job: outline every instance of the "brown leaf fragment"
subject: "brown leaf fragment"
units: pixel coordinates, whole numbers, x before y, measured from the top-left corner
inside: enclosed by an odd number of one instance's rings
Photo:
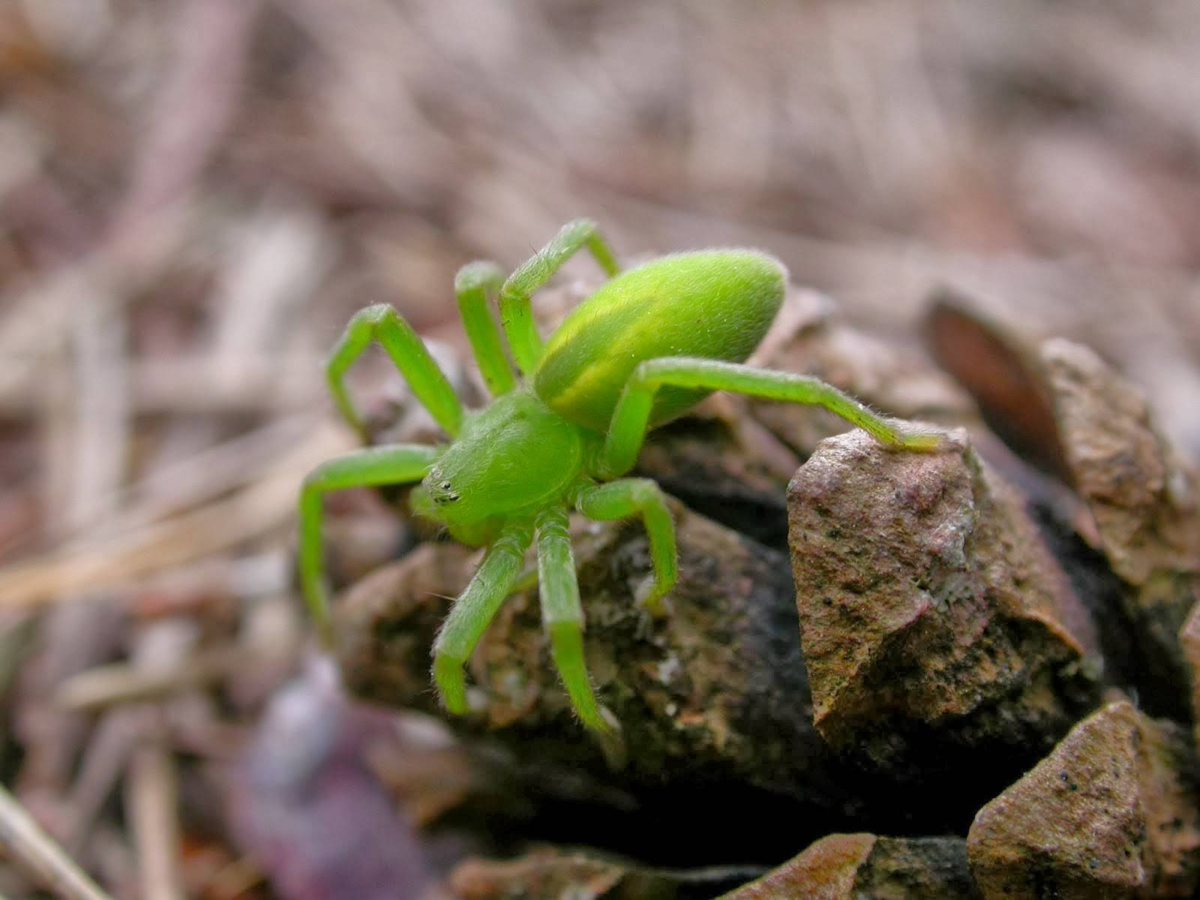
[[[1000,323],[986,313],[977,300],[947,289],[940,289],[931,298],[923,323],[925,341],[939,364],[970,392],[991,428],[1012,448],[1043,470],[1062,476],[1067,469],[1054,421],[1052,402],[1043,371],[1036,358],[1036,340],[1024,333]]]
[[[1012,491],[981,460],[960,434],[957,448],[934,454],[893,452],[860,431],[825,440],[789,485],[790,542],[804,652],[813,690],[814,723],[834,747],[859,753],[898,772],[953,764],[953,748],[965,751],[958,761],[966,766],[977,750],[1007,748],[1025,760],[1036,747],[1048,748],[1097,697],[1097,685],[1083,659],[1097,647],[1088,617]]]
[[[614,894],[617,889],[622,900],[656,900],[673,896],[668,884],[647,884],[654,879],[641,878],[641,890],[634,888],[628,882],[638,878],[624,863],[583,853],[545,849],[511,861],[504,862],[472,858],[459,865],[451,875],[450,888],[454,896],[463,900],[498,900],[517,896],[525,900],[594,900]]]
[[[1145,717],[1126,701],[1113,702],[1078,724],[1048,757],[979,812],[969,832],[968,850],[973,874],[987,900],[1034,900],[1052,895],[1063,900],[1190,897],[1200,874],[1200,835],[1189,743],[1179,726]]]

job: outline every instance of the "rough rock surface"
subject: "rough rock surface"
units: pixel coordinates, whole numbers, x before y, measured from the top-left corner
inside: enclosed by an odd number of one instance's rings
[[[1191,705],[1194,736],[1197,746],[1200,746],[1200,603],[1196,603],[1178,636],[1188,667],[1189,682],[1191,687]]]
[[[860,431],[824,441],[789,485],[790,543],[805,656],[812,684],[815,726],[833,746],[860,754],[895,774],[952,771],[963,765],[978,774],[981,751],[992,751],[1008,771],[1049,748],[1099,696],[1087,653],[1095,653],[1096,641],[1088,618],[1015,497],[966,444],[933,455],[889,451]]]
[[[668,616],[653,621],[637,608],[633,593],[649,571],[647,540],[640,524],[592,525],[575,540],[576,558],[587,618],[586,659],[599,697],[622,725],[628,765],[611,772],[596,741],[575,721],[551,663],[534,590],[508,598],[470,664],[472,716],[449,720],[463,735],[492,738],[543,775],[534,778],[529,790],[555,791],[563,779],[544,774],[555,770],[621,790],[685,823],[703,822],[706,810],[748,811],[765,821],[772,802],[829,813],[833,819],[808,818],[801,840],[859,813],[870,802],[850,797],[858,791],[815,728],[787,557],[675,505],[681,573]],[[429,649],[453,599],[469,579],[475,558],[472,551],[445,544],[424,546],[359,583],[337,602],[335,615],[343,680],[353,693],[368,700],[440,714],[430,679]],[[765,827],[744,829],[744,860],[767,859],[794,846],[798,837]],[[739,835],[720,837],[726,847]],[[763,835],[778,842],[767,850]]]
[[[959,838],[886,838],[868,834],[835,834],[819,840],[800,854],[761,878],[726,895],[722,900],[968,900],[979,897],[968,870],[965,842]]]
[[[1145,717],[1124,700],[1106,706],[1076,726],[1044,761],[979,812],[969,833],[968,848],[973,875],[987,900],[1039,900],[1048,896],[1069,900],[1191,896],[1200,872],[1200,846],[1190,744],[1179,727]]]
[[[794,779],[804,760],[821,754],[821,742],[810,723],[811,712],[786,562],[780,555],[675,505],[681,572],[668,617],[653,621],[634,603],[633,592],[649,572],[648,544],[639,523],[595,527],[576,542],[576,558],[587,617],[587,662],[599,697],[625,727],[631,767],[660,774],[665,763],[701,766],[719,762],[763,783]],[[436,710],[436,701],[429,679],[429,646],[452,601],[471,574],[472,552],[444,545],[426,545],[404,560],[359,583],[338,606],[340,657],[345,681],[360,697]],[[477,728],[552,728],[579,733],[552,664],[538,613],[536,589],[508,598],[477,651],[470,669]]]
[[[1053,396],[1060,437],[1074,486],[1089,507],[1101,547],[1113,571],[1125,582],[1124,607],[1139,639],[1150,693],[1160,700],[1187,683],[1187,666],[1177,635],[1200,595],[1200,476],[1182,460],[1155,427],[1145,396],[1089,349],[1064,340],[1046,341],[1041,355]]]
[[[1160,572],[1200,572],[1200,479],[1182,460],[1154,427],[1147,401],[1140,391],[1086,347],[1063,340],[1050,340],[1043,345],[1042,356],[1054,395],[1055,409],[1067,460],[1076,488],[1089,503],[1105,553],[1115,571],[1132,585],[1144,585]]]

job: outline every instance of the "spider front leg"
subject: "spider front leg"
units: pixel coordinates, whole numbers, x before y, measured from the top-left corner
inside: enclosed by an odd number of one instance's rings
[[[637,516],[641,517],[649,539],[654,578],[639,588],[637,599],[654,617],[666,613],[662,600],[673,588],[678,578],[675,532],[674,524],[664,496],[657,484],[648,479],[623,479],[600,486],[588,483],[577,490],[573,498],[577,510],[587,518],[598,521],[613,521]]]
[[[538,253],[514,272],[503,285],[500,296],[500,310],[502,323],[517,366],[525,376],[531,376],[542,354],[543,342],[537,331],[531,308],[531,298],[572,255],[586,248],[609,277],[616,275],[620,269],[614,255],[592,220],[578,219],[569,223]]]
[[[364,449],[328,460],[310,473],[304,481],[299,500],[299,565],[302,589],[312,618],[323,641],[330,644],[328,588],[325,576],[322,540],[323,495],[333,490],[413,482],[421,480],[439,456],[439,448],[420,445],[392,445]]]
[[[451,437],[457,436],[461,428],[463,409],[449,382],[413,329],[394,308],[386,304],[378,304],[362,309],[353,316],[330,356],[326,368],[328,385],[337,406],[349,424],[365,438],[365,423],[349,396],[344,380],[345,373],[373,340],[377,340],[389,355],[419,401],[431,414],[440,427]]]
[[[510,593],[522,570],[525,552],[532,540],[533,530],[529,519],[510,520],[504,525],[498,537],[487,551],[482,562],[467,587],[454,604],[436,639],[433,650],[433,675],[444,705],[450,713],[465,714],[467,710],[464,666],[504,600]]]
[[[586,668],[583,645],[584,614],[581,605],[566,509],[561,506],[551,506],[539,512],[536,520],[539,596],[544,628],[550,640],[553,659],[573,707],[585,726],[598,732],[609,733],[613,728],[604,718],[595,697]]]
[[[945,445],[946,437],[940,433],[907,429],[876,414],[848,395],[816,378],[704,358],[666,357],[643,362],[636,367],[625,387],[614,411],[600,459],[599,474],[603,477],[616,477],[632,468],[643,443],[657,390],[664,386],[728,391],[766,399],[822,406],[868,432],[882,443],[900,448],[924,451],[936,450]]]

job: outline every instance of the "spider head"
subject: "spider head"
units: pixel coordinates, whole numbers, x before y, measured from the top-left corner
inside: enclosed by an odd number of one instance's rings
[[[467,418],[459,438],[445,450],[413,495],[413,508],[419,515],[446,524],[457,537],[456,530],[531,509],[564,490],[579,474],[582,461],[582,439],[579,428],[550,410],[530,392],[516,390],[495,400],[489,407]]]
[[[425,481],[424,485],[430,501],[436,507],[441,507],[461,501],[461,494],[456,491],[452,481],[444,477],[438,478],[443,474],[435,467]]]

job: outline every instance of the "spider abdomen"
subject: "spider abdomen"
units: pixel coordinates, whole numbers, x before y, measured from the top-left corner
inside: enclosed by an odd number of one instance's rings
[[[700,357],[735,362],[744,361],[763,339],[783,300],[786,275],[782,264],[770,256],[751,250],[709,250],[664,256],[614,277],[574,309],[548,342],[534,375],[534,389],[546,404],[567,419],[598,432],[605,432],[619,396],[635,366],[644,360],[672,356]],[[706,392],[668,388],[657,395],[651,418],[652,427],[675,417],[703,398]]]

